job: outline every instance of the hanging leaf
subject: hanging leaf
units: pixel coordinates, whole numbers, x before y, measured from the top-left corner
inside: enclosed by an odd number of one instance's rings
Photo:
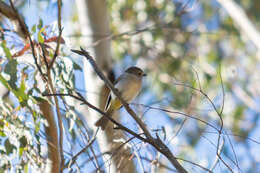
[[[38,29],[40,30],[43,26],[43,20],[41,19],[40,18],[39,23],[37,26]]]
[[[4,69],[4,72],[9,75],[10,75],[10,80],[8,80],[8,82],[12,89],[16,89],[17,88],[16,83],[18,79],[17,78],[17,64],[18,64],[16,60],[14,59],[13,59],[9,61],[6,65]]]
[[[20,88],[18,88],[15,92],[15,94],[19,101],[22,107],[26,106],[27,104],[28,98],[29,100],[29,96],[26,92],[26,87],[24,78],[21,82]]]
[[[10,50],[7,46],[6,44],[6,40],[2,40],[4,41],[0,40],[2,41],[1,47],[3,48],[4,52],[6,57],[10,60],[12,56]]]
[[[36,25],[33,25],[32,29],[30,30],[32,30],[32,34],[36,33]]]
[[[43,29],[42,27],[38,33],[38,42],[40,43],[44,43],[44,38],[42,34],[44,32],[45,28],[43,26]]]
[[[9,139],[6,139],[4,143],[5,149],[8,156],[11,152],[12,153],[13,150],[17,148],[12,144],[10,143]]]

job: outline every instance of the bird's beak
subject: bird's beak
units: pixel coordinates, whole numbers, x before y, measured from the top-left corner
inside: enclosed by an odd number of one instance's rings
[[[146,76],[148,75],[145,73],[143,73],[144,78]]]

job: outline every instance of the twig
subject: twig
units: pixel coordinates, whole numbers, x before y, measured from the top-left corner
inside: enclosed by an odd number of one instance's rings
[[[226,133],[228,132],[224,131],[224,135],[226,135],[230,144],[233,154],[234,154],[235,160],[234,162],[240,172],[241,172],[241,171],[238,161],[236,153],[234,149],[234,147],[231,141],[230,136]]]
[[[140,140],[148,143],[150,142],[145,138],[142,137],[131,130],[122,125],[109,116],[106,112],[104,112],[84,99],[82,95],[79,93],[77,93],[77,96],[72,94],[65,94],[59,93],[56,93],[52,94],[43,94],[43,96],[69,96],[81,101],[85,104],[92,109],[96,111],[102,115],[106,116],[109,120],[118,126],[118,128],[123,130],[134,136]]]
[[[58,24],[59,34],[56,48],[53,58],[49,66],[49,69],[47,70],[51,70],[52,66],[53,66],[56,59],[59,54],[59,50],[62,36],[62,32],[61,19],[61,0],[58,0]]]
[[[19,21],[24,21],[21,15],[20,16],[16,10],[14,10],[14,7],[11,1],[10,2],[11,6],[7,5],[5,2],[1,1],[0,2],[0,13],[7,17],[10,20],[16,22],[15,25],[15,27],[17,23],[18,28],[15,29],[18,30],[14,32],[24,39],[26,39],[27,35],[28,35],[27,33],[26,26],[24,22],[22,23]],[[10,30],[5,30],[8,31],[12,31]]]
[[[167,109],[161,108],[159,108],[143,104],[137,104],[143,106],[143,107],[147,107],[147,108],[161,111],[169,113],[182,115],[186,117],[188,117],[192,119],[194,119],[203,123],[211,127],[217,131],[218,131],[218,128],[217,128],[213,125],[208,122],[198,118],[194,116],[190,115],[177,111],[172,111]]]
[[[215,160],[212,165],[210,169],[208,170],[213,171],[219,161],[219,157],[217,156],[215,159]],[[218,154],[221,153],[222,150],[224,145],[224,137],[222,141],[222,142],[219,147],[218,149],[217,147],[218,152],[217,150]]]
[[[41,48],[44,60],[46,68],[49,69],[49,65],[48,64],[46,55],[45,46],[44,44],[40,43]]]
[[[34,44],[32,40],[28,29],[22,17],[21,17],[16,9],[13,4],[12,0],[9,0],[11,6],[15,15],[17,20],[18,20],[20,26],[25,36],[25,38],[28,37],[29,39],[32,51],[32,53],[35,63],[36,66],[44,80],[46,80],[46,78],[39,64],[38,63],[36,53],[35,54]]]
[[[68,164],[68,168],[72,167],[70,166],[74,164],[78,156],[80,155],[92,145],[96,139],[96,137],[98,130],[96,130],[96,131],[92,138],[89,142],[84,148],[71,158]]]

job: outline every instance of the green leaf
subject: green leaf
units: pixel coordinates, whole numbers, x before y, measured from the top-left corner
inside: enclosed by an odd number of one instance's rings
[[[0,118],[0,136],[3,137],[7,136],[6,135],[3,130],[5,125],[4,120],[1,120]],[[1,142],[1,138],[0,139],[0,144]]]
[[[6,41],[4,40],[3,39],[1,46],[3,49],[6,56],[10,61],[12,57],[10,50],[6,45]]]
[[[19,89],[14,93],[18,99],[22,107],[25,107],[27,104],[28,98],[29,100],[29,96],[26,92],[26,87],[25,82],[23,79],[22,81]]]
[[[81,65],[80,67],[77,63],[73,62],[73,66],[74,70],[78,70],[82,71]]]
[[[40,122],[36,122],[38,123],[35,123],[35,133],[38,133],[40,129]]]
[[[23,147],[19,147],[19,157],[21,157],[24,151],[24,148]]]
[[[10,75],[10,80],[8,82],[12,89],[16,89],[17,88],[16,84],[17,80],[17,66],[18,64],[16,60],[13,59],[9,61],[6,65],[4,69],[4,71],[5,73]]]
[[[33,99],[37,102],[49,101],[45,98],[47,97],[41,96],[32,96]],[[49,94],[46,92],[42,93],[45,94]]]
[[[8,156],[13,150],[13,149],[17,148],[12,144],[10,143],[9,139],[6,139],[4,143],[4,144],[6,151],[6,152]]]
[[[36,25],[34,24],[31,30],[32,30],[32,33],[36,33]]]
[[[39,23],[37,26],[38,29],[40,30],[43,26],[43,20],[41,19],[40,18]]]
[[[21,146],[22,148],[26,147],[27,143],[27,140],[25,136],[22,136],[19,140],[20,144],[20,148]]]
[[[38,33],[38,42],[40,43],[44,43],[44,37],[42,36],[42,32],[44,32],[45,28],[41,28],[39,32]]]
[[[17,86],[15,84],[16,81],[13,79],[17,79],[16,74],[15,75],[13,74],[15,77],[11,78],[8,82],[0,73],[0,82],[16,96],[19,101],[19,102],[23,108],[24,107],[27,106],[27,102],[29,98],[29,96],[26,92],[26,87],[24,79],[21,83],[20,88],[17,88]]]
[[[12,89],[9,85],[7,80],[0,74],[0,81],[7,89],[12,90]]]
[[[1,149],[0,150],[0,154],[5,154],[5,151]]]
[[[0,129],[0,135],[1,137],[5,137],[7,135],[3,132],[4,131]]]
[[[25,163],[24,169],[24,173],[28,173],[29,171],[29,163],[27,163],[26,165]]]
[[[38,32],[38,42],[40,43],[44,43],[44,39],[40,32]]]
[[[0,168],[0,173],[5,173],[5,169],[4,168]]]

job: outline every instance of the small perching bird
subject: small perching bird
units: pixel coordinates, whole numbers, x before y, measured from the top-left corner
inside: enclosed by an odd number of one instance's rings
[[[137,67],[134,66],[130,67],[121,75],[119,77],[114,83],[115,87],[119,92],[123,100],[129,103],[139,94],[142,86],[142,80],[144,76],[146,76],[142,69],[141,69]],[[118,110],[122,105],[122,104],[119,99],[115,96],[113,92],[111,91],[108,97],[107,102],[105,108],[105,112],[110,116],[112,116],[114,111]],[[109,120],[106,116],[102,116],[95,124],[96,126],[101,127],[102,130],[104,130]]]

